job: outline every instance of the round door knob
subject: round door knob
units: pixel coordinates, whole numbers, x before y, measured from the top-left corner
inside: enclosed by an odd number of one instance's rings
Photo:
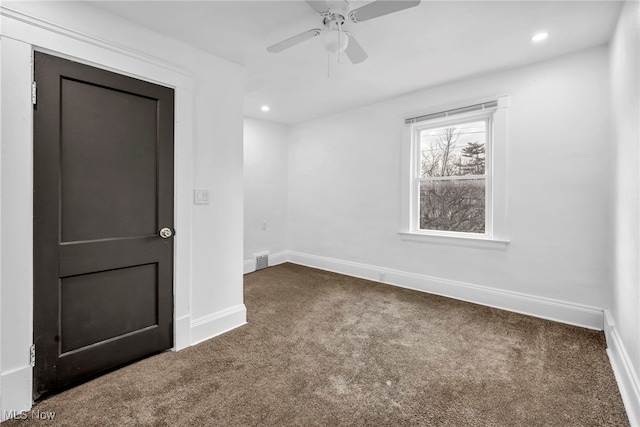
[[[166,239],[172,236],[173,235],[173,231],[169,228],[165,227],[166,228],[162,228],[159,232],[160,237],[161,237],[164,239]]]

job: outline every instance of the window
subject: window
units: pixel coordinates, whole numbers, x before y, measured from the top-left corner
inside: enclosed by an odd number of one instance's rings
[[[403,193],[404,225],[400,235],[448,237],[491,240],[505,242],[505,200],[504,166],[506,155],[506,97],[499,98],[411,118],[405,120],[406,130],[404,161],[406,170]]]
[[[468,120],[460,120],[435,127],[421,127],[416,129],[418,142],[417,171],[415,181],[415,188],[419,193],[416,198],[418,202],[416,227],[420,230],[428,230],[485,234],[488,228],[487,223],[486,206],[490,205],[491,193],[490,188],[487,184],[487,172],[491,166],[486,154],[491,142],[490,127],[490,116]]]

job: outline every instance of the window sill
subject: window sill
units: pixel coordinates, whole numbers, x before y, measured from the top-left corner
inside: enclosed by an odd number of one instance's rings
[[[424,233],[410,232],[398,232],[400,238],[404,241],[433,244],[449,245],[465,247],[498,250],[505,250],[510,241],[506,240],[485,237],[436,235]]]

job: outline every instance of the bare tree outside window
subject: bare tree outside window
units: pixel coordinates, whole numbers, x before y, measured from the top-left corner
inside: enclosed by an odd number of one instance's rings
[[[425,129],[420,132],[421,174],[419,181],[420,204],[419,219],[420,229],[475,233],[485,233],[485,221],[486,163],[485,148],[487,136],[487,120],[463,123],[452,126],[429,129]]]

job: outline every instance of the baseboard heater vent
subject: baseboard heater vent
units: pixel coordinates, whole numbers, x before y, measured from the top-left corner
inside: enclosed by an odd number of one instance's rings
[[[255,271],[259,270],[264,269],[268,267],[268,253],[263,253],[265,254],[256,254],[256,266]]]

